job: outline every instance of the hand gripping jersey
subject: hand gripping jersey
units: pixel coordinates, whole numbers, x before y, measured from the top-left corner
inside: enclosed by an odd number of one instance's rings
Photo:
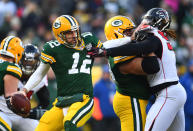
[[[8,74],[13,76],[19,79],[21,78],[22,74],[22,72],[20,68],[17,64],[11,63],[7,61],[5,61],[1,59],[0,60],[0,110],[7,112],[12,113],[12,111],[8,109],[4,96],[4,82],[3,80],[5,75]]]
[[[88,54],[87,56],[87,49],[91,48],[92,46],[95,47],[101,47],[102,43],[91,33],[90,32],[86,32],[81,35],[82,39],[82,43],[80,47],[76,48],[68,48],[64,45],[55,40],[47,42],[44,46],[41,55],[41,61],[44,63],[49,63],[53,70],[55,74],[57,83],[57,92],[58,96],[62,96],[71,95],[78,93],[83,93],[88,95],[93,96],[93,90],[91,76],[91,69],[93,65],[93,58],[92,60]]]
[[[164,33],[156,29],[155,28],[152,32],[154,35],[160,39],[162,46],[162,53],[161,58],[158,58],[159,63],[160,67],[160,71],[159,72],[152,75],[148,75],[148,79],[150,86],[151,87],[162,84],[168,82],[178,81],[179,79],[177,75],[176,62],[175,54],[170,43],[168,39],[164,34]]]

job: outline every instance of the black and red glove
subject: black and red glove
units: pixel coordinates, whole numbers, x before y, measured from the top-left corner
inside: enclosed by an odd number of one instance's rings
[[[92,57],[90,58],[101,57],[108,57],[107,52],[107,50],[103,48],[93,47],[86,53]]]

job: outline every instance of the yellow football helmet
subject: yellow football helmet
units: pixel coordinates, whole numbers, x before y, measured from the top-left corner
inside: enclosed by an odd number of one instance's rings
[[[75,18],[69,15],[63,15],[59,17],[54,21],[54,22],[52,26],[52,30],[55,37],[58,41],[60,43],[65,45],[70,48],[73,48],[80,45],[81,43],[80,28],[79,24]],[[66,32],[67,33],[71,31],[75,31],[76,33],[76,43],[68,43],[65,36]]]
[[[13,36],[9,36],[7,37],[1,42],[0,49],[0,55],[3,55],[8,56],[14,58],[14,62],[18,64],[21,58],[22,58],[22,54],[24,50],[21,39],[17,37]]]
[[[134,23],[129,17],[123,16],[115,16],[111,18],[106,22],[104,30],[106,38],[107,38],[107,40],[117,39],[118,38],[122,38],[126,36],[125,31],[127,30],[131,30],[135,28],[136,27]]]

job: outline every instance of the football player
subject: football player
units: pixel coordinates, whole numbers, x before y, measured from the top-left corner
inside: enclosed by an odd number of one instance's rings
[[[13,126],[17,126],[17,123],[18,121],[14,119],[15,114],[13,112],[17,113],[14,109],[11,102],[11,97],[16,91],[17,93],[19,79],[21,78],[22,74],[22,72],[19,66],[18,65],[19,62],[22,57],[22,52],[23,54],[24,49],[22,45],[22,40],[21,42],[20,38],[13,36],[8,36],[1,42],[0,47],[0,130],[5,131],[12,131]],[[22,118],[23,117],[16,115],[20,118]]]
[[[168,130],[175,131],[185,131],[185,124],[183,107],[186,101],[186,93],[182,85],[178,82],[179,80],[177,73],[175,53],[170,43],[169,37],[175,39],[175,35],[170,28],[171,19],[167,11],[161,8],[151,8],[145,15],[141,23],[136,32],[136,37],[138,41],[134,44],[130,43],[119,47],[107,49],[108,50],[102,49],[96,49],[89,53],[93,56],[115,56],[124,55],[128,56],[139,55],[145,55],[154,52],[156,55],[160,66],[160,70],[156,73],[151,75],[147,75],[148,81],[151,88],[152,93],[156,95],[155,102],[150,109],[146,118],[145,131],[164,131]]]
[[[23,92],[28,92],[38,84],[44,77],[48,71],[51,66],[55,74],[57,83],[57,94],[58,96],[53,104],[53,107],[43,115],[37,128],[36,127],[36,131],[51,131],[56,130],[75,131],[79,130],[77,128],[85,124],[86,122],[91,116],[93,108],[93,89],[91,77],[91,69],[93,65],[94,59],[90,58],[87,54],[87,49],[94,47],[101,47],[102,44],[92,33],[88,32],[81,34],[79,24],[75,18],[69,15],[62,15],[55,20],[53,24],[52,30],[56,40],[53,40],[46,42],[41,53],[41,61],[40,65],[30,78],[24,88]]]
[[[109,58],[109,62],[111,67],[112,72],[117,84],[117,90],[113,102],[114,111],[120,119],[121,125],[121,131],[142,131],[144,130],[146,115],[145,110],[147,103],[149,97],[151,93],[148,87],[148,82],[145,75],[148,74],[152,74],[159,70],[159,66],[153,66],[158,64],[157,58],[153,56],[143,58],[140,56],[116,56],[118,57]],[[116,16],[111,18],[106,22],[104,31],[108,41],[103,43],[104,48],[109,48],[113,46],[120,46],[120,41],[128,41],[125,44],[129,41],[131,41],[131,37],[136,27],[133,21],[129,17],[123,16]],[[148,63],[151,69],[147,69]]]
[[[26,83],[29,78],[37,68],[39,66],[40,60],[40,53],[39,49],[35,46],[31,44],[28,44],[24,46],[24,52],[21,60],[20,63],[21,68],[22,72],[23,76],[22,74],[21,80],[19,83],[19,89],[21,90]],[[35,93],[38,99],[38,106],[30,111],[30,113],[28,117],[29,118],[35,119],[39,120],[40,118],[46,110],[45,110],[49,104],[49,92],[47,88],[48,84],[47,76],[45,76],[41,82],[33,89],[28,92],[27,96],[30,100],[32,96]]]

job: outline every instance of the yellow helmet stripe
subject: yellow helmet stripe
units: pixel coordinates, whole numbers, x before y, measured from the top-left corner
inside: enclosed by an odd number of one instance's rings
[[[21,77],[22,76],[22,72],[20,68],[14,66],[10,66],[10,64],[7,68],[7,71],[13,72],[20,76]]]
[[[48,60],[49,60],[53,63],[57,61],[54,59],[54,57],[48,55],[42,52],[41,54],[41,58],[42,57]]]
[[[134,58],[136,56],[117,56],[119,57],[114,57],[114,63],[116,64],[120,62],[121,62]]]
[[[3,50],[5,50],[6,51],[11,40],[12,38],[13,40],[14,36],[9,36],[5,41],[3,46]]]

